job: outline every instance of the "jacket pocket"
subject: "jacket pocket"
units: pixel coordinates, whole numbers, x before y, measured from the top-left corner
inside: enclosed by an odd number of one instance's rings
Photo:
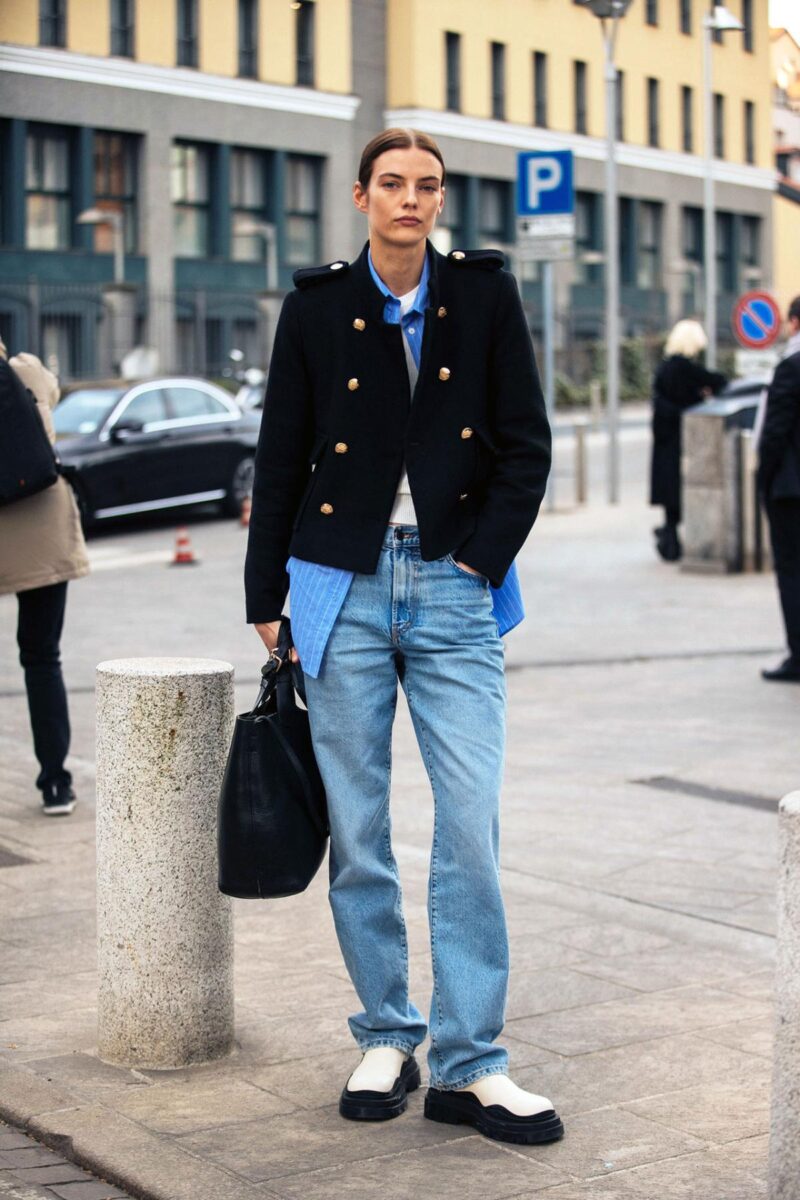
[[[321,457],[328,439],[327,433],[318,433],[315,437],[308,458],[308,462],[310,466],[310,472],[307,484],[298,506],[292,526],[294,531],[298,528],[316,483],[316,467]]]

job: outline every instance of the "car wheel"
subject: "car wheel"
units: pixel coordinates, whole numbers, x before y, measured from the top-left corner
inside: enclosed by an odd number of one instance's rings
[[[229,516],[239,516],[243,499],[251,496],[252,492],[254,473],[254,456],[247,455],[238,460],[233,470],[223,505],[224,513]]]

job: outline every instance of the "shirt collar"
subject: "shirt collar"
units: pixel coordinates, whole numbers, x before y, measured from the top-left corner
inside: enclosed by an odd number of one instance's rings
[[[428,297],[428,284],[430,272],[429,256],[426,252],[417,292],[413,307],[410,311],[424,314]],[[387,299],[393,301],[399,306],[400,300],[387,286],[376,270],[373,262],[370,248],[368,252],[368,265],[375,284]]]

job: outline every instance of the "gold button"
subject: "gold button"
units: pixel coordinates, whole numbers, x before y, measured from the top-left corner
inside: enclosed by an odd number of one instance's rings
[[[353,323],[353,328],[359,331],[363,331],[365,328],[365,320],[359,317],[354,319]]]
[[[459,500],[462,500],[468,496],[468,493],[463,493],[459,495]]]
[[[333,513],[333,506],[327,502],[320,505],[320,510],[322,513],[327,515]]]
[[[465,252],[458,250],[454,250],[451,255],[453,259],[459,260],[463,260],[465,257]]]
[[[346,264],[342,261],[336,261],[330,265],[330,270],[334,271],[343,268]]]
[[[461,438],[465,439],[469,438],[473,436],[473,429],[470,427],[464,427],[461,432]]]
[[[447,315],[447,311],[446,307],[442,306],[437,310],[437,315],[439,318],[443,318]]]
[[[445,367],[440,367],[438,374],[439,379],[443,381],[447,381],[450,377],[451,373],[449,368]]]
[[[336,453],[342,454],[348,452],[348,447],[347,443],[343,442],[337,442],[334,448]]]
[[[350,378],[348,382],[347,386],[350,391],[354,391],[358,389],[359,385],[359,380],[356,378]]]

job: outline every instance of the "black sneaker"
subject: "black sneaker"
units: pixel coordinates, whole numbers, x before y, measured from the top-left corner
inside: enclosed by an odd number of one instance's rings
[[[61,784],[51,784],[43,789],[43,813],[48,816],[63,815],[68,815],[73,812],[76,802],[75,792],[69,784],[59,783]]]
[[[763,679],[770,681],[800,683],[800,661],[792,657],[789,657],[775,669],[769,670],[762,670],[761,674]]]

